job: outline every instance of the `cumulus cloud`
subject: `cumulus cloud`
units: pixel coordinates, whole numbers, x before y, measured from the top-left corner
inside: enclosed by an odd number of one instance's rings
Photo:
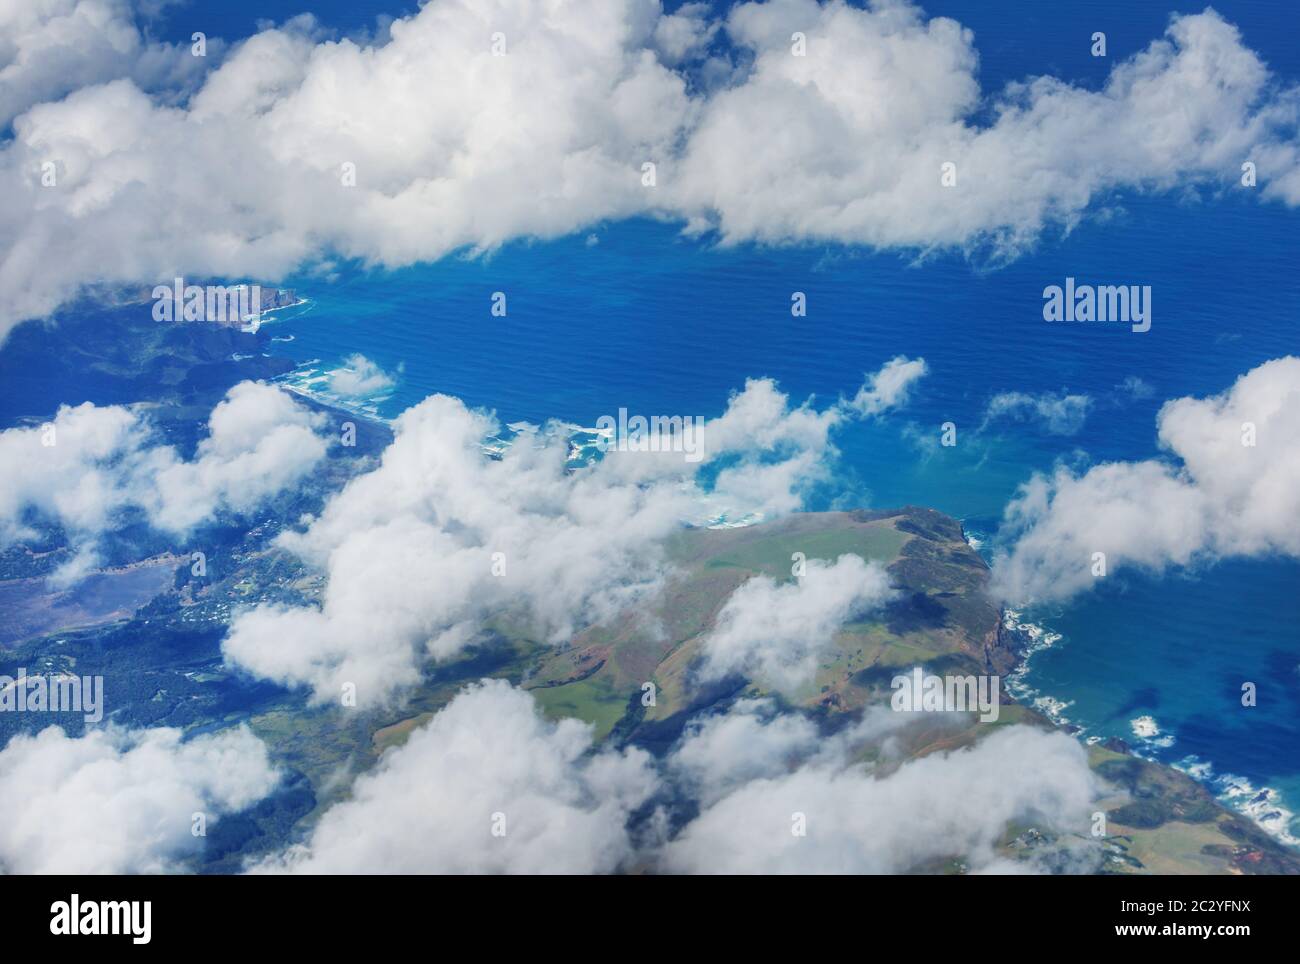
[[[209,63],[207,56],[217,59],[225,45],[214,37],[205,57],[193,57],[190,47],[145,40],[127,0],[6,0],[0,4],[0,130],[33,105],[56,100],[80,88],[126,77],[146,90],[154,90],[165,97],[184,92],[197,83]]]
[[[1047,432],[1054,435],[1070,436],[1078,433],[1082,428],[1093,405],[1093,399],[1086,394],[1044,393],[1036,395],[1015,391],[999,393],[991,398],[986,407],[982,429],[997,419],[1009,418],[1022,422],[1035,422],[1042,425]]]
[[[321,607],[260,606],[237,616],[223,647],[228,662],[281,684],[309,686],[318,701],[335,700],[344,684],[352,683],[360,700],[385,700],[417,681],[424,661],[450,658],[476,639],[487,617],[510,611],[526,620],[542,638],[561,643],[584,625],[607,619],[658,590],[666,572],[658,543],[685,522],[701,521],[723,511],[736,517],[798,509],[805,486],[824,475],[835,453],[829,435],[852,414],[838,404],[819,411],[808,402],[794,406],[770,379],[757,379],[731,397],[724,414],[703,424],[705,456],[696,464],[677,452],[608,451],[598,462],[575,473],[568,468],[569,446],[564,433],[548,430],[522,434],[497,458],[485,452],[482,442],[499,428],[494,418],[448,396],[431,396],[394,421],[395,438],[374,470],[352,480],[303,531],[285,534],[280,543],[329,575]],[[826,576],[834,585],[853,577],[850,562]]]
[[[845,623],[880,606],[893,596],[888,574],[878,562],[867,563],[860,556],[845,554],[832,563],[808,559],[805,573],[792,582],[779,583],[768,576],[754,576],[732,593],[720,612],[715,627],[703,643],[704,662],[699,671],[701,680],[713,680],[737,673],[783,690],[793,690],[813,680],[818,662],[832,645],[834,635]]]
[[[542,717],[531,696],[503,681],[485,681],[464,691],[398,748],[387,752],[373,771],[357,779],[349,799],[326,812],[306,842],[255,868],[267,872],[328,873],[489,873],[553,874],[610,872],[617,869],[634,849],[626,828],[628,816],[654,792],[659,782],[647,753],[636,749],[590,753],[591,726],[569,718],[553,724]]]
[[[317,433],[324,423],[324,416],[314,413],[280,390],[261,383],[244,382],[232,387],[208,418],[208,435],[199,444],[193,460],[179,460],[171,450],[153,450],[146,463],[157,501],[144,503],[155,526],[183,534],[219,512],[245,514],[264,500],[302,480],[326,454],[328,443]]]
[[[923,358],[909,359],[901,355],[892,359],[867,379],[854,398],[848,404],[851,409],[863,415],[876,415],[907,403],[915,383],[927,373],[927,366]]]
[[[1238,31],[1214,12],[1172,18],[1166,36],[1114,68],[1101,90],[1088,90],[1045,76],[1011,86],[993,99],[994,120],[983,126],[970,119],[987,101],[976,80],[977,55],[972,34],[950,18],[926,19],[918,7],[887,0],[861,10],[842,2],[777,0],[733,8],[725,26],[734,43],[753,52],[753,64],[744,80],[714,94],[703,106],[674,175],[677,203],[700,227],[713,226],[729,241],[793,241],[813,239],[886,247],[983,249],[994,258],[1013,257],[1051,225],[1072,226],[1095,198],[1116,187],[1167,189],[1177,183],[1235,183],[1243,160],[1254,159],[1271,173],[1265,196],[1300,203],[1295,87],[1274,93],[1265,64],[1242,44]],[[792,56],[791,37],[796,31],[806,35],[806,55]],[[955,184],[941,183],[941,168],[955,165]]]
[[[108,527],[111,513],[123,504],[126,495],[117,470],[122,454],[136,450],[142,430],[139,415],[121,406],[99,407],[86,403],[76,406],[61,406],[53,421],[42,427],[8,429],[0,433],[0,540],[6,544],[35,534],[25,521],[31,511],[76,532],[97,533]]]
[[[1066,833],[1084,833],[1097,787],[1080,744],[1066,735],[1017,726],[995,732],[971,748],[908,761],[888,776],[877,777],[841,760],[815,760],[784,773],[778,772],[743,782],[708,806],[661,850],[661,864],[668,871],[690,873],[903,873],[942,858],[963,858],[973,871],[1005,869],[994,848],[1011,820]],[[792,833],[797,814],[803,817],[807,835]]]
[[[0,753],[0,780],[7,789],[0,797],[0,870],[20,874],[132,874],[176,871],[183,859],[200,851],[203,838],[192,835],[193,813],[204,813],[210,825],[223,815],[242,810],[271,792],[278,781],[263,744],[245,727],[184,740],[178,728],[135,730],[110,727],[72,739],[52,725],[34,736],[16,735]]]
[[[911,720],[905,715],[880,707],[870,708],[860,721],[830,735],[822,734],[811,718],[795,713],[778,713],[775,701],[770,699],[739,700],[725,713],[699,717],[687,724],[682,737],[665,762],[673,784],[689,797],[708,806],[751,781],[781,776],[807,764],[846,766],[853,750],[904,728]]]
[[[1127,565],[1158,573],[1170,566],[1187,566],[1225,556],[1250,556],[1274,553],[1300,556],[1300,358],[1289,356],[1264,363],[1239,378],[1227,392],[1204,399],[1182,398],[1165,403],[1157,416],[1158,439],[1170,458],[1100,464],[1079,475],[1062,465],[1051,476],[1035,475],[1007,508],[999,539],[1008,545],[994,561],[994,587],[1005,599],[1021,602],[1063,599],[1096,585],[1094,553],[1104,553],[1107,575]]]
[[[395,379],[373,361],[358,353],[354,353],[346,358],[343,366],[331,373],[329,384],[331,390],[339,395],[356,398],[372,396],[393,387]]]
[[[267,498],[299,482],[324,455],[328,445],[315,431],[322,420],[281,390],[260,383],[246,382],[234,386],[209,415],[207,435],[199,443],[192,459],[183,459],[174,447],[158,444],[153,428],[141,411],[121,406],[61,406],[53,419],[41,426],[0,431],[0,545],[32,537],[34,521],[50,522],[63,527],[76,547],[92,553],[97,536],[114,528],[125,510],[140,510],[155,528],[181,535],[221,513],[244,514]]]
[[[108,0],[43,0],[38,9],[80,12],[23,19],[9,48],[14,138],[0,148],[0,175],[9,187],[0,222],[0,334],[19,320],[48,313],[88,282],[156,282],[176,275],[273,278],[313,259],[344,257],[393,268],[460,250],[483,251],[517,237],[553,238],[621,217],[649,214],[682,220],[691,231],[716,229],[725,242],[823,241],[925,250],[946,246],[1011,258],[1050,226],[1069,227],[1110,190],[1235,184],[1244,158],[1258,164],[1261,197],[1300,202],[1295,88],[1280,85],[1230,24],[1213,12],[1173,18],[1166,36],[1115,68],[1100,91],[1038,77],[993,95],[992,122],[972,120],[992,100],[977,84],[974,38],[958,24],[897,0],[857,9],[839,1],[785,0],[737,6],[720,22],[698,3],[665,16],[656,0],[570,0],[542,6],[525,0],[435,0],[370,41],[324,39],[314,23],[299,18],[239,43],[190,97],[186,81],[142,87],[138,67],[149,58],[121,17],[93,21],[89,12],[120,9]],[[105,24],[85,45],[30,38],[60,32],[67,19]],[[237,144],[255,145],[235,167],[222,161]],[[790,36],[806,33],[807,56],[791,56]],[[940,165],[956,164],[956,185],[941,186]],[[58,185],[42,186],[42,164],[55,163]],[[657,164],[654,187],[641,182],[645,163]],[[504,34],[505,55],[493,56],[493,33]]]
[[[711,18],[710,4],[702,2],[683,3],[672,13],[665,12],[657,21],[653,35],[654,46],[662,61],[669,65],[676,65],[702,52],[714,38],[722,25]]]
[[[703,804],[711,804],[731,790],[752,780],[781,773],[814,751],[819,741],[819,729],[809,718],[796,714],[776,714],[772,700],[740,700],[726,713],[696,719],[687,724],[682,739],[670,758],[670,765],[680,785]]]

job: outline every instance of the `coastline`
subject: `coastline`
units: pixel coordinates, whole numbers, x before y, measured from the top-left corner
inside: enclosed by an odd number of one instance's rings
[[[1267,786],[1257,787],[1243,776],[1217,772],[1212,762],[1189,756],[1177,761],[1161,759],[1157,751],[1170,749],[1175,744],[1175,736],[1161,728],[1154,716],[1147,714],[1129,720],[1134,739],[1106,737],[1088,732],[1095,724],[1070,718],[1064,714],[1075,703],[1040,691],[1028,681],[1033,656],[1058,644],[1064,637],[1041,624],[1023,620],[1024,611],[1003,607],[1008,632],[1019,635],[1023,642],[1023,657],[1008,677],[1007,692],[1019,701],[1025,702],[1087,746],[1121,747],[1126,754],[1185,774],[1205,789],[1223,809],[1248,820],[1283,846],[1300,850],[1300,837],[1292,832],[1291,825],[1296,816],[1280,790]]]
[[[1059,728],[1072,735],[1087,747],[1101,746],[1183,773],[1206,789],[1221,808],[1248,820],[1283,846],[1300,850],[1300,837],[1290,829],[1296,816],[1281,790],[1267,786],[1256,786],[1247,778],[1231,773],[1219,773],[1212,763],[1190,755],[1178,760],[1161,759],[1158,752],[1174,747],[1176,736],[1163,729],[1152,714],[1141,715],[1129,721],[1133,737],[1128,739],[1088,733],[1095,724],[1074,719],[1065,714],[1076,703],[1040,691],[1029,680],[1034,655],[1051,649],[1064,640],[1064,636],[1041,621],[1031,621],[1025,618],[1026,609],[1002,606],[998,635],[1006,634],[1016,641],[1010,647],[1016,654],[1016,662],[1006,675],[1005,690],[1013,699],[1034,709]],[[963,539],[988,562],[981,550],[987,540],[967,531],[963,524]]]

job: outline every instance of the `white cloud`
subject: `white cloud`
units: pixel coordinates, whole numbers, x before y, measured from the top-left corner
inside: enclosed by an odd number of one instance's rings
[[[807,559],[805,575],[792,582],[779,583],[768,576],[755,576],[735,590],[720,611],[715,628],[704,641],[700,679],[711,680],[738,673],[784,690],[794,690],[812,680],[818,663],[831,646],[835,633],[847,622],[885,603],[893,594],[887,572],[878,562],[867,563],[860,556],[845,554],[832,563]]]
[[[915,383],[927,373],[927,366],[923,358],[909,359],[901,355],[892,359],[873,375],[869,376],[852,401],[848,403],[849,407],[860,414],[871,416],[906,404]]]
[[[909,248],[955,247],[1003,258],[1014,256],[1050,225],[1070,226],[1113,188],[1162,190],[1189,183],[1234,186],[1244,157],[1259,165],[1261,197],[1300,203],[1294,88],[1281,86],[1233,28],[1213,12],[1173,18],[1167,36],[1116,67],[1100,91],[1038,77],[999,94],[993,122],[979,127],[970,117],[989,100],[977,86],[974,38],[956,23],[893,0],[865,9],[795,0],[739,5],[726,17],[726,33],[747,55],[700,60],[718,24],[694,3],[665,18],[656,0],[568,0],[542,6],[525,0],[434,0],[368,45],[323,39],[314,21],[298,19],[238,45],[187,102],[185,77],[146,95],[119,60],[148,60],[121,21],[87,47],[19,40],[30,53],[16,83],[14,138],[0,149],[0,176],[11,185],[0,220],[0,333],[24,318],[46,314],[88,282],[149,282],[185,275],[274,278],[311,259],[344,257],[390,268],[525,237],[551,238],[631,215],[668,215],[699,231],[715,225],[725,241],[823,241]],[[947,160],[957,164],[957,186],[941,187],[938,168]],[[807,33],[807,57],[790,55],[790,34]],[[41,165],[54,160],[58,186],[41,186]],[[240,144],[258,145],[233,166],[222,160]],[[645,162],[657,164],[656,187],[641,185]],[[492,56],[492,33],[505,34],[507,55]],[[355,164],[356,186],[342,186],[343,164]],[[64,61],[83,50],[84,76]],[[698,68],[701,84],[688,93],[687,71]]]
[[[672,14],[665,13],[656,23],[653,35],[654,46],[663,62],[672,66],[699,54],[712,40],[722,25],[711,19],[709,4],[701,2],[682,3]]]
[[[1077,434],[1082,428],[1093,405],[1093,399],[1086,394],[1044,393],[1036,395],[1014,391],[1000,393],[992,397],[987,405],[982,428],[1001,418],[1010,418],[1020,421],[1038,421],[1049,434],[1069,436]]]
[[[53,725],[34,736],[16,735],[0,753],[0,779],[7,791],[0,796],[0,870],[20,874],[131,874],[176,871],[182,859],[199,851],[204,838],[192,835],[193,813],[204,813],[209,827],[224,814],[240,811],[270,793],[278,781],[263,744],[244,727],[183,741],[181,731],[171,727],[131,730],[111,727],[71,739]]]
[[[546,722],[530,695],[502,681],[484,681],[459,695],[400,747],[387,752],[373,771],[358,778],[349,799],[326,811],[307,842],[254,868],[266,872],[331,873],[505,873],[538,874],[599,873],[616,870],[633,850],[626,828],[628,815],[655,791],[658,781],[644,750],[602,751],[590,756],[591,727],[574,719]]]
[[[887,776],[876,777],[842,761],[815,761],[786,772],[751,779],[709,805],[661,851],[665,870],[687,873],[900,873],[915,869],[927,861],[951,857],[963,858],[974,871],[1006,869],[993,850],[1010,821],[1025,821],[1042,828],[1082,834],[1088,828],[1096,784],[1081,746],[1067,735],[1014,726],[993,733],[972,748],[914,759]],[[804,815],[807,836],[793,834],[795,814]]]
[[[185,89],[198,81],[210,60],[191,55],[190,47],[146,41],[136,24],[128,0],[3,0],[0,4],[0,129],[33,105],[56,100],[80,88],[120,78],[131,78],[144,89]],[[208,54],[215,60],[225,47],[219,39],[213,37]]]
[[[339,395],[355,398],[373,396],[390,388],[395,384],[394,378],[373,361],[358,353],[354,353],[346,358],[343,366],[333,372],[329,381],[330,389]]]
[[[158,501],[146,505],[155,526],[183,534],[219,512],[247,513],[264,500],[302,480],[326,454],[328,443],[317,433],[325,418],[294,401],[287,393],[261,383],[244,382],[232,387],[208,417],[209,434],[199,443],[193,460],[179,461],[171,450],[154,450],[147,461]]]
[[[50,436],[46,427],[14,428],[0,432],[0,541],[6,544],[33,534],[24,520],[27,512],[34,512],[79,533],[96,533],[108,527],[111,514],[126,501],[118,467],[124,454],[136,451],[145,432],[136,413],[118,406],[102,408],[86,403],[73,407],[63,405],[49,425],[54,434]]]
[[[64,527],[76,548],[90,553],[99,535],[114,528],[122,511],[132,508],[142,511],[155,528],[182,535],[220,513],[246,513],[267,498],[299,482],[325,455],[327,444],[315,431],[322,419],[277,388],[248,381],[234,386],[210,413],[207,435],[199,443],[193,459],[185,461],[172,446],[159,445],[149,421],[136,410],[120,406],[97,407],[91,403],[61,407],[51,422],[33,428],[14,428],[0,432],[0,545],[30,537],[32,516]]]
[[[777,0],[733,8],[726,29],[734,42],[754,51],[753,65],[743,82],[719,92],[703,104],[683,157],[672,173],[676,204],[700,225],[716,225],[726,240],[780,242],[813,239],[888,247],[955,247],[985,251],[997,258],[1014,256],[1050,225],[1071,226],[1095,199],[1116,187],[1164,189],[1193,182],[1235,184],[1243,159],[1253,159],[1271,173],[1263,195],[1300,203],[1300,181],[1294,125],[1295,87],[1274,93],[1266,67],[1216,12],[1173,18],[1167,36],[1115,67],[1103,88],[1094,92],[1045,76],[1012,86],[997,98],[994,121],[979,127],[969,117],[986,102],[976,80],[977,55],[972,34],[950,18],[925,19],[918,8],[890,0],[860,10],[838,1]],[[807,35],[807,56],[792,56],[791,37],[796,30]],[[957,167],[954,187],[941,184],[941,166],[949,161]]]
[[[1035,475],[1007,508],[1000,539],[1011,544],[994,562],[994,587],[1004,598],[1017,602],[1066,598],[1095,585],[1093,553],[1104,552],[1107,575],[1129,565],[1157,573],[1170,566],[1186,566],[1220,557],[1274,553],[1300,556],[1300,358],[1286,357],[1264,363],[1239,378],[1229,391],[1207,399],[1183,398],[1165,403],[1158,416],[1159,440],[1173,459],[1100,464],[1079,475],[1059,466],[1051,477]],[[1254,425],[1254,445],[1242,444],[1249,439],[1248,425]]]
[[[485,453],[481,442],[498,429],[493,419],[448,396],[432,396],[403,413],[394,423],[395,438],[376,469],[352,480],[301,533],[286,534],[281,542],[330,577],[320,609],[265,606],[237,615],[223,648],[229,662],[282,684],[311,686],[317,701],[335,700],[345,683],[353,683],[361,701],[385,700],[416,681],[424,660],[449,658],[474,639],[487,617],[508,611],[523,615],[547,638],[560,643],[583,625],[612,617],[657,589],[665,573],[659,542],[684,523],[723,509],[738,515],[787,511],[800,505],[799,493],[811,478],[820,477],[834,453],[828,435],[845,416],[837,406],[818,412],[807,403],[794,407],[770,380],[751,380],[704,429],[705,457],[699,464],[685,461],[681,453],[609,451],[601,461],[576,473],[567,470],[568,444],[562,432],[522,433],[498,460]],[[700,466],[724,464],[711,487],[696,482]]]
[[[817,727],[809,718],[796,714],[776,714],[771,700],[741,700],[728,713],[694,719],[688,724],[681,740],[669,759],[669,765],[681,786],[704,805],[711,804],[735,788],[753,780],[783,773],[816,750],[820,736]]]
[[[912,722],[912,717],[879,706],[868,710],[860,722],[842,728],[832,735],[822,734],[811,718],[795,713],[779,713],[772,699],[739,700],[726,713],[699,717],[687,724],[682,737],[665,762],[675,786],[706,807],[752,781],[780,776],[808,764],[847,766],[851,752],[865,744],[878,741]]]

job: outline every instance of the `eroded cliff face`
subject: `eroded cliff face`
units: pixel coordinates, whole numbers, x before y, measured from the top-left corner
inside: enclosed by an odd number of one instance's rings
[[[921,616],[926,608],[936,614],[929,619],[920,619],[918,625],[929,625],[936,631],[951,630],[951,639],[956,649],[969,655],[983,671],[1001,675],[1012,671],[1022,656],[1022,641],[1005,627],[1003,611],[988,593],[991,572],[983,559],[969,544],[959,521],[933,509],[908,505],[902,509],[853,513],[856,518],[891,522],[896,530],[910,537],[888,569],[902,590],[911,594],[913,607]]]
[[[1000,610],[995,625],[986,633],[982,641],[985,665],[989,671],[1001,675],[1006,675],[1016,667],[1023,655],[1023,643],[1010,631],[1006,629],[1003,615]]]

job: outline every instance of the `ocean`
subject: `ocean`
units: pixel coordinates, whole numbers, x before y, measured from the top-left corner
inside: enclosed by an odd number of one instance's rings
[[[1242,374],[1266,360],[1300,351],[1300,215],[1237,190],[1196,192],[1189,189],[1154,195],[1118,194],[1095,200],[1088,219],[1067,235],[1048,235],[1011,265],[991,268],[950,253],[921,257],[824,245],[766,248],[684,239],[678,225],[645,219],[598,225],[561,240],[516,242],[483,257],[457,257],[389,273],[343,264],[332,281],[311,273],[285,280],[311,303],[269,316],[276,349],[303,363],[299,384],[359,352],[398,376],[394,387],[366,403],[385,418],[437,391],[495,411],[502,423],[556,419],[588,426],[623,407],[634,412],[716,416],[747,377],[771,376],[796,400],[852,394],[867,373],[896,355],[924,356],[930,368],[907,409],[885,420],[852,424],[839,434],[836,480],[816,493],[810,508],[920,504],[951,512],[988,551],[1004,507],[1025,480],[1061,460],[1076,464],[1157,457],[1155,414],[1166,399],[1223,392]],[[1018,614],[1044,642],[1017,685],[1019,694],[1081,728],[1080,738],[1123,737],[1145,756],[1182,765],[1283,838],[1300,833],[1290,813],[1300,810],[1300,562],[1284,559],[1233,560],[1160,577],[1121,571],[1099,591],[1063,605]],[[1096,87],[1111,63],[1159,37],[1170,11],[1199,11],[1203,3],[1057,2],[1027,14],[1023,3],[949,0],[924,5],[974,28],[985,91],[1040,72]],[[1042,320],[1042,288],[1066,280],[1151,285],[1154,324],[1142,335],[1125,326],[1048,324]],[[981,428],[986,404],[997,392],[1062,392],[1090,395],[1095,401],[1081,432],[1055,436],[1036,424],[1000,422]],[[1284,79],[1300,79],[1291,3],[1215,3]],[[317,5],[322,22],[356,30],[386,5]],[[231,24],[245,7],[277,18],[297,11],[293,3],[232,4]],[[1087,55],[1092,31],[1106,30],[1111,57],[1104,62]],[[168,10],[158,30],[188,36],[184,9]],[[958,426],[957,447],[930,446],[947,420]],[[807,293],[808,317],[790,317],[790,295]],[[1258,706],[1239,705],[1244,681],[1258,684]],[[506,318],[489,312],[495,290],[509,298]]]

